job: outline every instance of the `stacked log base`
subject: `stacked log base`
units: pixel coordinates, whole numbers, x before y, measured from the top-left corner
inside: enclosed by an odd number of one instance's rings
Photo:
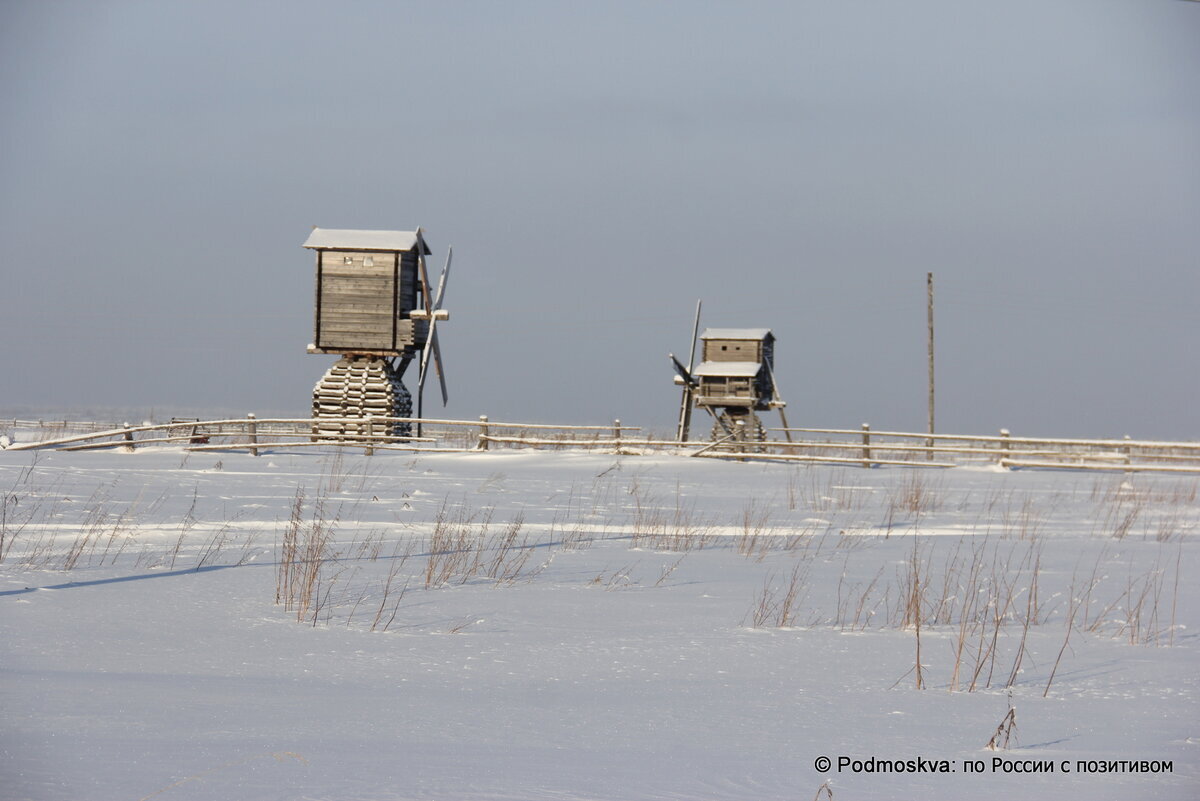
[[[765,451],[763,444],[767,439],[765,427],[755,413],[738,409],[734,410],[726,409],[719,416],[712,429],[711,438],[714,441],[720,440],[736,431],[736,421],[741,420],[744,425],[744,443],[739,443],[731,438],[715,447],[720,450],[755,452]]]
[[[338,439],[344,434],[365,435],[372,433],[378,435],[411,436],[411,423],[375,424],[374,432],[369,432],[367,424],[336,422],[330,418],[378,416],[383,417],[410,417],[412,412],[411,396],[388,360],[378,358],[346,356],[339,360],[315,386],[313,394],[314,433],[321,438]]]

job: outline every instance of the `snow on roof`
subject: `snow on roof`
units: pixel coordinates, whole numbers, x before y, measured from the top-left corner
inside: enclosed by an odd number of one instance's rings
[[[706,328],[699,337],[704,340],[711,339],[750,340],[761,340],[772,334],[768,328]]]
[[[725,376],[734,377],[754,377],[762,367],[761,363],[745,361],[704,361],[695,370],[693,375],[711,377]]]
[[[331,229],[314,228],[302,247],[316,249],[336,249],[390,251],[410,251],[416,246],[417,232],[412,231]],[[430,252],[426,243],[426,255]]]

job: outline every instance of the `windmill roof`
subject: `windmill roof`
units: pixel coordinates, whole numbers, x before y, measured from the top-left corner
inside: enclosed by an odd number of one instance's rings
[[[706,328],[700,335],[700,339],[761,340],[772,335],[770,329],[764,328]]]
[[[415,248],[417,241],[417,231],[411,231],[330,229],[314,228],[303,245],[304,248],[386,251],[408,251]],[[426,243],[425,254],[431,253]]]
[[[754,377],[762,368],[761,362],[741,361],[704,361],[694,370],[694,375],[710,377],[726,376],[731,377]]]

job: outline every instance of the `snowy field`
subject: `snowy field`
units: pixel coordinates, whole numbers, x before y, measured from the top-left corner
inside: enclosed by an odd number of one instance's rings
[[[0,797],[7,799],[371,799],[917,799],[1194,799],[1200,797],[1200,610],[1197,478],[990,469],[846,468],[528,451],[433,455],[245,454],[146,449],[133,453],[0,452],[0,672]]]

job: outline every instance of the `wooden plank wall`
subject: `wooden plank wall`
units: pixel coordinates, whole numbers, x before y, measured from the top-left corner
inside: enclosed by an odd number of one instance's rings
[[[739,361],[756,362],[761,360],[761,342],[756,340],[736,340],[713,339],[704,341],[703,361]]]
[[[317,345],[326,348],[352,348],[393,349],[395,289],[395,254],[334,251],[321,251],[321,261],[317,329]]]

